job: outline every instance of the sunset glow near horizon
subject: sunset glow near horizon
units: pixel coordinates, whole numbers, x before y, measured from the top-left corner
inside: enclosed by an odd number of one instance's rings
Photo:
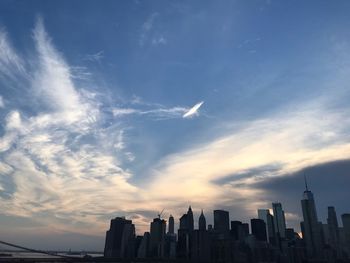
[[[212,209],[229,210],[231,219],[247,221],[256,215],[257,208],[270,208],[272,202],[281,202],[286,213],[287,224],[300,232],[301,215],[300,200],[304,189],[302,175],[306,173],[322,219],[328,205],[335,205],[340,214],[347,208],[343,201],[349,198],[350,170],[350,36],[349,1],[196,1],[8,1],[0,2],[0,234],[3,239],[43,249],[101,249],[110,219],[120,215],[131,218],[140,234],[149,229],[149,223],[163,209],[165,218],[172,214],[176,221],[192,205],[196,223],[201,209],[205,212],[208,222],[212,223]]]

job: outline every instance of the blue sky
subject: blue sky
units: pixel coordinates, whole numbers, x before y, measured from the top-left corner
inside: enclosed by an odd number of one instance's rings
[[[284,200],[289,225],[299,231],[301,211],[299,203],[303,189],[302,172],[307,171],[319,202],[319,214],[324,221],[326,205],[335,205],[339,214],[347,211],[342,201],[350,195],[344,188],[344,182],[349,182],[347,160],[350,156],[349,130],[350,22],[348,1],[272,1],[1,1],[0,6],[0,188],[1,224],[8,227],[1,229],[1,236],[11,241],[43,248],[103,249],[104,234],[112,217],[124,215],[133,218],[140,232],[148,229],[150,220],[162,209],[179,217],[191,203],[197,215],[202,207],[206,212],[208,222],[212,222],[212,208],[223,208],[231,211],[231,219],[247,220],[256,216],[256,209],[270,207],[272,202]],[[201,102],[188,118],[182,117]],[[290,191],[280,191],[292,184]]]

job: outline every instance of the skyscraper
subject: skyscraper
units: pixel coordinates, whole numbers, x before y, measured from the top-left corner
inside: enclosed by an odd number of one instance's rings
[[[152,257],[160,258],[164,257],[165,238],[166,226],[166,221],[159,218],[155,218],[151,223],[150,230],[150,253]]]
[[[303,197],[301,201],[303,216],[304,221],[300,223],[303,235],[304,240],[306,245],[308,256],[312,258],[321,258],[322,256],[322,226],[318,220],[316,208],[313,193],[308,190],[307,182],[305,177],[305,190],[303,194]]]
[[[118,217],[111,220],[110,229],[106,233],[106,237],[104,253],[104,257],[127,258],[133,258],[135,255],[135,228],[131,220],[127,220],[122,217]]]
[[[188,259],[190,256],[190,235],[192,231],[190,231],[191,226],[193,231],[193,215],[191,207],[189,207],[189,209],[187,213],[183,215],[180,219],[180,226],[178,230],[178,239],[177,254],[179,258],[184,258]]]
[[[231,237],[235,240],[239,240],[239,234],[240,228],[242,224],[242,222],[240,221],[231,221],[231,226],[230,233]]]
[[[169,217],[169,218],[168,233],[170,234],[174,234],[174,218],[171,214]]]
[[[191,260],[197,262],[210,262],[210,254],[211,250],[210,243],[210,235],[208,231],[206,229],[206,220],[202,209],[198,222],[199,229],[198,230],[194,230],[191,235]]]
[[[194,229],[194,224],[193,213],[191,207],[190,205],[187,213],[188,228],[191,233]]]
[[[174,218],[171,214],[169,217],[169,219],[168,232],[166,236],[165,245],[165,254],[166,258],[170,258],[174,259],[176,256],[176,235],[174,232]]]
[[[346,249],[347,249],[349,256],[350,254],[350,214],[342,214],[341,219],[342,217],[343,229],[345,240]]]
[[[328,227],[329,239],[328,241],[329,243],[333,248],[338,250],[339,248],[339,241],[340,243],[339,236],[339,229],[338,222],[335,209],[333,206],[329,206],[328,209],[328,214],[327,223]]]
[[[285,238],[285,232],[286,228],[285,217],[284,211],[283,211],[281,203],[272,203],[274,219],[273,221],[274,223],[274,229],[277,235],[277,238]]]
[[[225,234],[225,235],[229,233],[229,213],[228,211],[220,210],[214,210],[214,231],[218,234]]]
[[[180,222],[179,229],[184,230],[188,230],[188,216],[187,214],[183,214],[180,218],[180,220],[179,218]]]
[[[265,222],[261,219],[251,219],[251,227],[252,233],[255,237],[257,240],[262,241],[267,241],[266,226]]]
[[[266,225],[267,241],[270,243],[274,244],[275,242],[275,238],[274,221],[273,217],[270,213],[269,209],[258,209],[258,218],[263,220],[264,221]]]
[[[147,258],[149,255],[150,236],[150,234],[149,232],[145,232],[140,244],[140,245],[137,252],[137,257],[140,258]]]
[[[205,217],[203,213],[203,209],[201,212],[201,214],[199,218],[198,224],[199,228],[199,230],[204,231],[202,230],[206,230],[206,221]]]
[[[211,248],[210,235],[208,231],[198,229],[200,230],[195,230],[192,232],[191,243],[191,253],[190,257],[192,262],[210,262],[211,260]]]

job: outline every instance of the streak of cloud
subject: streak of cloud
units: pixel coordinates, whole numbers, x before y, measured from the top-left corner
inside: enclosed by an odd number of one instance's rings
[[[0,108],[4,108],[5,106],[4,100],[2,96],[0,94]]]
[[[104,57],[104,51],[102,50],[94,54],[87,54],[84,58],[84,60],[95,62],[100,62]]]
[[[159,15],[159,13],[155,12],[148,16],[148,17],[144,23],[142,24],[140,37],[139,40],[139,44],[140,46],[144,46],[148,38],[149,32],[153,29],[155,20]]]
[[[190,118],[194,116],[198,115],[198,111],[200,107],[201,107],[204,102],[205,101],[202,101],[196,104],[190,109],[181,117],[186,118]]]
[[[149,118],[157,120],[164,120],[177,118],[181,118],[186,111],[187,113],[188,109],[187,108],[176,106],[178,107],[173,107],[167,108],[162,105],[161,104],[161,108],[158,104],[156,108],[154,108],[154,107],[146,109],[147,108],[121,108],[117,107],[112,109],[112,113],[114,117],[121,117],[131,115],[136,115],[149,117]],[[149,105],[153,106],[153,103]]]

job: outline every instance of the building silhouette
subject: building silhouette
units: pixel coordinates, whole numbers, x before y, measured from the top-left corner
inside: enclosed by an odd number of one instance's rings
[[[342,214],[341,216],[343,225],[343,229],[344,243],[345,249],[347,252],[349,256],[350,254],[350,215],[348,212],[347,214]]]
[[[322,254],[322,249],[323,245],[322,238],[322,224],[318,220],[317,214],[316,207],[313,194],[308,188],[307,183],[305,177],[305,190],[301,202],[303,217],[304,222],[301,222],[301,228],[303,236],[305,242],[308,255],[311,258],[320,258]]]
[[[223,238],[229,235],[229,212],[224,210],[214,210],[214,230],[216,234]]]
[[[123,258],[131,258],[134,256],[135,244],[135,226],[133,225],[131,220],[127,220],[122,217],[118,217],[111,220],[110,229],[106,233],[106,237],[104,253],[104,257]]]
[[[174,232],[174,218],[171,214],[169,217],[168,232],[166,235],[165,246],[165,257],[168,258],[172,259],[176,258],[176,249],[177,243],[176,245],[177,238],[176,234]]]
[[[194,229],[194,222],[193,213],[191,207],[192,206],[189,206],[187,214],[187,219],[188,229],[191,233]]]
[[[272,244],[276,244],[275,237],[274,219],[273,217],[270,213],[269,209],[258,209],[258,218],[264,221],[266,225],[267,241],[268,242]]]
[[[301,224],[302,238],[293,228],[287,227],[281,202],[272,203],[273,216],[268,209],[258,209],[258,218],[250,219],[251,233],[249,233],[249,224],[236,220],[230,221],[229,212],[222,210],[213,210],[213,217],[214,227],[210,224],[206,225],[207,221],[202,209],[198,219],[198,229],[194,229],[193,214],[191,206],[179,219],[179,227],[175,235],[174,217],[170,215],[169,220],[168,231],[166,234],[166,221],[160,218],[160,215],[150,223],[150,232],[145,232],[143,236],[135,236],[135,228],[131,221],[119,216],[111,220],[110,227],[106,234],[104,256],[111,262],[158,262],[233,263],[256,263],[261,262],[296,263],[320,262],[339,263],[350,263],[350,214],[341,214],[343,227],[339,227],[335,207],[328,206],[328,213],[327,222],[323,224],[318,220],[315,202],[313,193],[309,190],[305,179],[305,188],[301,202],[303,218]]]
[[[258,241],[267,241],[266,226],[264,220],[260,219],[251,219],[251,227],[252,233]]]
[[[145,232],[142,239],[140,244],[137,250],[137,258],[139,258],[144,259],[149,257],[150,255],[149,250],[150,252],[150,234],[149,232]]]
[[[249,234],[249,225],[240,221],[231,221],[231,223],[230,236],[236,241],[244,241],[245,239]]]
[[[191,238],[192,233],[194,229],[193,213],[190,205],[187,212],[187,213],[183,215],[180,219],[180,226],[178,230],[178,239],[177,250],[177,254],[179,258],[188,259],[190,258]]]
[[[206,229],[206,220],[202,209],[198,222],[199,229],[198,230],[194,230],[191,235],[191,255],[190,257],[192,261],[199,262],[210,262],[211,256],[211,244],[210,235],[208,231]]]
[[[150,253],[151,257],[159,258],[163,258],[164,257],[165,249],[165,241],[166,225],[166,221],[162,219],[158,218],[154,218],[150,226]]]
[[[285,234],[286,226],[284,210],[282,208],[282,204],[280,203],[272,203],[273,213],[274,218],[273,223],[274,221],[274,229],[277,236],[277,238],[281,239],[285,238]]]
[[[340,240],[339,227],[336,212],[334,207],[333,206],[329,206],[328,209],[328,214],[327,223],[328,229],[327,227],[328,233],[328,239],[326,240],[329,245],[334,249],[336,250],[338,255],[342,254],[341,253],[340,248]]]
[[[168,233],[170,234],[174,234],[174,218],[171,214],[169,217],[168,224]]]

